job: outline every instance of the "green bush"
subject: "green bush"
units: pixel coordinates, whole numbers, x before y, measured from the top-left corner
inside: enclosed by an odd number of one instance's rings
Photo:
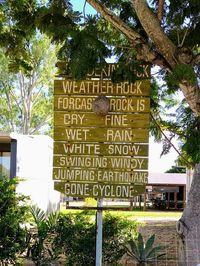
[[[56,227],[56,235],[54,243],[54,248],[56,249],[60,248],[60,253],[64,253],[67,258],[66,266],[91,266],[95,265],[95,246],[96,232],[95,223],[84,213],[80,213],[77,215],[67,214],[60,216]],[[108,265],[112,265],[118,261],[122,256],[125,252],[124,248],[122,243],[129,238],[131,234],[135,233],[136,229],[136,223],[132,221],[126,221],[110,215],[105,215],[103,222],[103,262]]]
[[[72,266],[78,266],[85,265],[89,266],[91,265],[95,265],[95,225],[89,222],[89,218],[81,214],[76,215],[68,214],[59,216],[58,222],[56,228],[56,237],[54,243],[54,249],[60,249],[60,253],[64,253],[67,257],[67,264],[65,265]]]
[[[28,207],[25,205],[26,197],[17,195],[16,196],[15,189],[18,182],[16,178],[11,180],[4,176],[0,176],[0,259],[1,265],[7,265],[10,263],[14,263],[19,255],[25,250],[26,246],[26,231],[23,226],[26,221],[28,211]]]
[[[31,206],[30,210],[33,218],[33,222],[32,224],[34,227],[27,231],[27,240],[28,238],[27,245],[27,257],[32,259],[35,263],[37,265],[46,265],[51,261],[55,259],[57,259],[57,253],[52,250],[52,242],[54,238],[54,229],[57,222],[58,217],[58,213],[57,212],[53,212],[47,215],[45,212],[36,206]]]
[[[136,222],[128,220],[113,216],[109,214],[106,214],[104,218],[103,225],[103,261],[109,265],[113,264],[113,263],[118,261],[123,255],[125,251],[123,244],[126,241],[132,236],[130,235],[136,235],[137,226]]]

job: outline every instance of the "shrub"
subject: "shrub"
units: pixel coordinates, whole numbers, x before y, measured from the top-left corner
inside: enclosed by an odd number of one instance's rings
[[[17,259],[18,255],[24,251],[26,247],[26,232],[23,226],[26,221],[28,211],[28,207],[25,204],[27,198],[23,196],[16,195],[15,190],[16,186],[18,183],[17,179],[10,180],[4,176],[0,176],[0,261],[2,265],[8,265],[9,263],[13,263]]]
[[[147,240],[146,243],[145,243],[141,234],[140,232],[137,237],[133,237],[128,240],[127,245],[125,245],[125,247],[127,254],[132,260],[137,261],[137,265],[148,265],[148,263],[153,263],[153,266],[159,260],[165,256],[165,253],[160,253],[160,251],[162,251],[164,247],[162,246],[156,246],[154,245],[155,235],[151,235]]]
[[[66,266],[91,266],[95,265],[95,253],[96,231],[95,225],[88,216],[83,213],[76,215],[69,214],[60,216],[59,220],[56,227],[56,237],[54,243],[54,249],[60,247],[60,253],[64,253],[67,258]],[[113,265],[118,261],[125,252],[125,250],[122,244],[127,239],[129,235],[134,233],[136,229],[136,223],[132,221],[126,221],[110,215],[105,215],[103,223],[103,260],[104,264]]]
[[[111,264],[118,261],[123,255],[125,253],[125,249],[124,248],[123,243],[129,239],[131,235],[135,235],[136,234],[137,226],[136,222],[127,220],[108,214],[106,214],[103,223],[103,259],[104,263]]]
[[[34,261],[36,265],[47,265],[47,263],[57,258],[57,253],[52,250],[52,242],[55,236],[54,233],[54,229],[57,222],[58,217],[58,213],[57,212],[46,215],[45,212],[36,206],[31,206],[30,210],[33,218],[33,225],[34,227],[30,229],[27,233],[27,240],[28,238],[27,245],[27,257],[29,257]]]
[[[65,215],[60,215],[56,228],[56,233],[57,237],[55,238],[54,245],[54,249],[60,249],[60,253],[64,253],[67,257],[67,264],[65,265],[72,266],[78,266],[85,265],[89,266],[91,265],[95,265],[95,228],[94,224],[90,223],[88,217],[81,214],[76,215],[69,214]]]

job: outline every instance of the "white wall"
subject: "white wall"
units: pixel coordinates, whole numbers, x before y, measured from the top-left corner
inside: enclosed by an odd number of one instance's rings
[[[20,183],[17,188],[17,192],[26,195],[30,196],[32,204],[36,204],[39,207],[45,211],[50,211],[58,209],[59,205],[60,197],[60,193],[53,189],[52,171],[53,145],[53,141],[50,137],[46,136],[38,135],[32,136],[24,135],[12,134],[12,138],[17,140],[17,171],[16,176],[23,179]]]

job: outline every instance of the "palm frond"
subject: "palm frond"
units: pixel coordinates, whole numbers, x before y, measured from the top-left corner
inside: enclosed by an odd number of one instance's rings
[[[33,205],[30,207],[30,211],[34,219],[34,221],[37,225],[45,221],[45,216],[46,218],[45,212],[35,205]]]
[[[55,226],[57,222],[59,214],[58,212],[53,212],[49,214],[46,220],[46,222],[49,228],[51,228]]]
[[[134,260],[135,260],[140,263],[150,262],[154,262],[160,259],[164,256],[165,256],[165,253],[158,253],[165,247],[161,246],[154,246],[155,236],[156,235],[151,235],[144,244],[144,240],[141,234],[142,233],[139,233],[137,238],[135,239],[130,239],[125,247],[126,252],[129,257]]]

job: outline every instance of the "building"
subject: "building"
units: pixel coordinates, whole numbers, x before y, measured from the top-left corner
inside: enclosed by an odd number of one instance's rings
[[[171,173],[149,173],[148,184],[146,187],[146,203],[151,202],[154,204],[155,208],[162,209],[182,209],[185,207],[186,201],[186,190],[187,178],[187,174]]]
[[[23,180],[17,185],[17,193],[22,193],[22,194],[30,196],[31,204],[36,204],[40,208],[45,211],[49,212],[53,210],[57,210],[59,207],[60,197],[60,193],[54,190],[54,183],[52,179],[52,169],[53,147],[53,141],[50,137],[42,135],[23,135],[12,133],[10,134],[0,133],[0,174],[5,174],[12,178],[16,176]]]

